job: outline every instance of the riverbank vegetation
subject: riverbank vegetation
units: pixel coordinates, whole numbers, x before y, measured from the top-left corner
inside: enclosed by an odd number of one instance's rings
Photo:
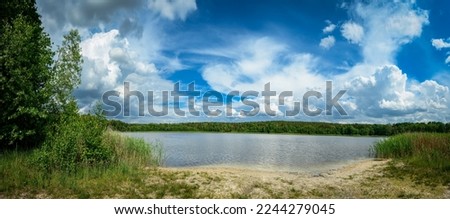
[[[450,190],[450,133],[443,134],[439,133],[407,133],[399,135],[393,136],[377,143],[374,147],[375,156],[379,158],[388,158],[393,159],[386,171],[389,176],[413,181],[419,184],[424,183],[433,186],[440,185],[449,186]]]
[[[147,124],[131,124],[116,120],[112,120],[108,123],[113,129],[124,132],[151,131],[173,131],[196,132],[223,132],[246,133],[277,133],[300,134],[331,135],[368,136],[389,136],[409,132],[425,132],[446,133],[450,133],[450,123],[433,122],[425,123],[408,123],[386,124],[343,124],[331,123],[309,122],[287,121],[242,122],[242,123],[208,122],[190,123],[162,124],[157,124],[153,123]]]
[[[133,194],[124,190],[127,184],[141,182],[144,168],[154,168],[161,162],[160,149],[153,147],[142,140],[122,136],[121,134],[110,131],[105,131],[100,136],[96,150],[86,151],[82,143],[74,145],[64,143],[65,147],[61,147],[60,151],[45,149],[37,149],[26,151],[7,151],[0,154],[0,198],[69,198],[112,197],[116,194]],[[80,137],[75,140],[81,142],[85,139]],[[63,140],[58,140],[59,144]]]

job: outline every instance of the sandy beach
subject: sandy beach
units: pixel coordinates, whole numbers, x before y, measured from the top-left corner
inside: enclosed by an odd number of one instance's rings
[[[206,167],[184,168],[158,168],[164,173],[180,176],[175,178],[175,180],[199,186],[198,193],[198,197],[211,198],[449,198],[448,188],[442,187],[431,188],[423,185],[418,185],[407,179],[398,179],[390,177],[385,177],[383,169],[388,165],[388,160],[372,160],[367,160],[357,161],[339,168],[320,173],[286,172],[265,171],[230,167]]]

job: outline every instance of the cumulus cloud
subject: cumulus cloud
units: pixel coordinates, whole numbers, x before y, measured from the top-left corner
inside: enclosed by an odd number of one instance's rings
[[[37,0],[38,10],[42,17],[43,24],[56,46],[61,43],[63,34],[74,28],[78,29],[83,40],[81,44],[84,61],[80,87],[75,91],[78,103],[84,112],[88,111],[94,102],[100,99],[102,93],[111,90],[123,90],[123,81],[130,81],[132,86],[145,92],[150,89],[158,89],[169,90],[173,88],[170,81],[165,79],[165,73],[185,68],[184,64],[176,57],[168,57],[160,51],[167,42],[161,36],[165,31],[160,24],[165,21],[157,18],[164,17],[170,20],[185,19],[192,11],[196,10],[195,0],[183,1],[115,0],[106,1],[90,0],[69,0],[65,1],[45,0]],[[145,13],[152,15],[147,17],[141,16]]]
[[[407,75],[400,70],[396,65],[387,65],[377,69],[373,74],[367,77],[363,76],[357,77],[346,84],[350,96],[354,98],[354,102],[357,106],[358,112],[366,116],[379,118],[384,117],[406,116],[428,111],[434,111],[448,108],[446,97],[449,93],[448,87],[438,84],[436,81],[428,80],[421,83],[414,83],[410,86],[407,85],[408,83]]]
[[[159,68],[158,70],[154,64],[141,59],[130,46],[129,42],[126,38],[122,38],[118,30],[114,29],[110,31],[97,33],[82,42],[81,47],[84,61],[81,76],[81,83],[75,93],[82,111],[87,111],[92,106],[94,102],[99,100],[104,92],[114,90],[120,92],[123,98],[123,84],[125,81],[130,82],[133,90],[138,90],[144,93],[150,90],[170,90],[173,84],[161,77]]]
[[[390,64],[395,63],[394,59],[397,51],[402,45],[409,43],[415,38],[421,35],[423,27],[429,23],[428,16],[428,11],[419,8],[415,8],[413,3],[407,2],[385,2],[382,5],[376,2],[368,4],[358,3],[351,9],[364,28],[364,38],[361,43],[364,57],[366,63],[370,63],[376,65]]]
[[[329,49],[334,46],[335,42],[335,40],[334,36],[328,36],[326,37],[321,39],[320,44],[319,44],[322,48],[327,49]]]
[[[149,0],[148,5],[149,8],[156,11],[157,12],[162,16],[170,20],[181,19],[181,20],[185,20],[188,14],[196,10],[197,8],[196,1],[194,0]]]
[[[417,110],[423,110],[423,108],[415,104],[414,94],[406,90],[406,84],[407,78],[406,74],[403,74],[399,68],[395,66],[384,66],[368,77],[361,76],[354,79],[347,84],[349,95],[353,97],[361,112],[369,116],[378,117],[382,117],[383,115],[408,114],[413,113]]]
[[[357,44],[361,42],[364,36],[364,30],[362,26],[356,23],[352,22],[347,22],[342,25],[341,30],[342,36],[352,43]]]
[[[400,47],[410,42],[421,35],[423,27],[428,24],[428,12],[419,8],[415,8],[413,3],[407,2],[402,2],[378,4],[374,3],[358,3],[348,7],[355,19],[364,28],[364,35],[359,42],[362,51],[363,61],[355,65],[346,73],[335,78],[339,84],[345,84],[349,97],[345,102],[354,107],[350,107],[351,114],[360,119],[365,118],[369,121],[397,122],[404,121],[420,121],[435,120],[446,121],[445,116],[450,107],[448,103],[449,93],[448,87],[431,80],[420,82],[409,79],[405,73],[395,65],[395,57]],[[386,121],[382,118],[390,118]]]

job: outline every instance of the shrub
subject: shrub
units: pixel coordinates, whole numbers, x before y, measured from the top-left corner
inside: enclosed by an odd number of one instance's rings
[[[67,172],[76,172],[79,167],[99,165],[107,165],[113,161],[114,151],[102,144],[102,136],[106,129],[106,122],[96,117],[88,115],[83,116],[77,115],[72,115],[64,118],[53,135],[48,137],[41,148],[38,152],[35,160],[40,167],[45,169],[48,171],[59,170]]]

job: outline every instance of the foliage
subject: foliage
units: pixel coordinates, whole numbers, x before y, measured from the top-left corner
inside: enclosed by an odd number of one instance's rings
[[[26,17],[18,15],[16,19],[12,20],[11,24],[4,22],[2,26],[2,34],[0,37],[0,46],[1,50],[0,57],[1,74],[0,79],[0,92],[3,96],[0,100],[0,104],[2,108],[0,116],[0,141],[3,147],[32,147],[38,145],[42,142],[45,136],[45,129],[41,128],[46,126],[48,114],[45,108],[46,104],[50,101],[50,93],[47,85],[52,76],[49,66],[52,64],[51,42],[47,34],[42,31],[41,27],[28,21]]]
[[[49,136],[37,154],[36,160],[36,164],[47,171],[60,170],[71,173],[76,172],[79,168],[89,166],[107,165],[112,162],[113,151],[102,144],[102,136],[106,128],[106,124],[102,121],[90,115],[85,116],[75,115],[71,115],[63,118],[58,129],[53,136]]]
[[[48,135],[53,136],[62,114],[76,114],[78,109],[73,106],[74,99],[72,95],[73,90],[80,82],[80,76],[82,60],[80,45],[80,36],[76,30],[70,31],[64,38],[62,46],[58,48],[55,58],[51,48],[51,42],[49,36],[44,31],[36,7],[34,0],[10,0],[1,2],[0,29],[1,34],[0,39],[0,65],[1,69],[0,84],[0,91],[2,95],[0,102],[2,109],[0,116],[0,142],[3,149],[26,149],[40,146]]]
[[[125,165],[129,167],[157,166],[161,164],[163,156],[162,152],[162,148],[158,145],[151,146],[142,139],[136,139],[124,136],[107,130],[107,122],[102,116],[88,115],[81,115],[76,114],[63,117],[59,127],[54,136],[48,138],[40,149],[36,150],[34,161],[35,165],[48,172],[60,171],[71,174],[78,172],[82,169],[89,167],[101,167],[106,168],[117,165]]]
[[[40,16],[37,12],[36,3],[35,5],[35,0],[5,0],[0,2],[0,21],[3,23],[11,24],[16,18],[20,16],[25,19],[27,23],[36,24],[37,27],[41,26]],[[0,33],[3,34],[3,24],[0,28]]]
[[[56,151],[50,150],[47,155],[43,149],[37,149],[26,151],[6,151],[0,155],[0,198],[10,197],[49,197],[41,195],[50,195],[55,198],[60,197],[68,198],[111,197],[110,195],[127,193],[127,197],[136,197],[134,185],[138,185],[143,188],[149,188],[143,184],[142,176],[147,174],[143,172],[143,167],[157,163],[159,159],[157,154],[150,153],[158,150],[153,146],[138,139],[132,139],[110,131],[105,131],[100,138],[102,148],[112,152],[113,161],[106,165],[80,165],[76,166],[76,172],[67,172],[66,170],[53,168],[49,171],[41,167],[46,164],[45,159],[57,159],[57,157],[48,157]],[[86,122],[83,126],[94,123],[96,118],[92,116],[84,116],[79,119]],[[78,138],[83,142],[88,141],[83,138]],[[63,166],[67,166],[65,161],[61,161]],[[63,138],[54,138],[61,142]],[[159,185],[158,189],[166,185]],[[75,136],[76,132],[71,135]]]
[[[80,44],[81,40],[80,36],[77,30],[71,30],[64,38],[62,45],[56,52],[57,58],[52,68],[53,73],[53,77],[50,82],[50,86],[52,95],[51,110],[54,114],[68,113],[73,113],[73,109],[68,108],[71,102],[75,101],[72,95],[73,90],[80,84],[81,73],[83,60],[82,60]],[[76,114],[77,109],[75,109]]]
[[[330,123],[308,122],[275,121],[265,122],[226,123],[216,122],[183,123],[171,124],[129,124],[116,120],[109,120],[109,126],[114,129],[120,131],[177,131],[208,132],[232,132],[255,133],[280,133],[303,134],[336,135],[354,135],[387,136],[407,132],[429,132],[446,133],[450,132],[450,123],[445,124],[439,122],[419,123],[415,123],[381,124],[340,124]]]

